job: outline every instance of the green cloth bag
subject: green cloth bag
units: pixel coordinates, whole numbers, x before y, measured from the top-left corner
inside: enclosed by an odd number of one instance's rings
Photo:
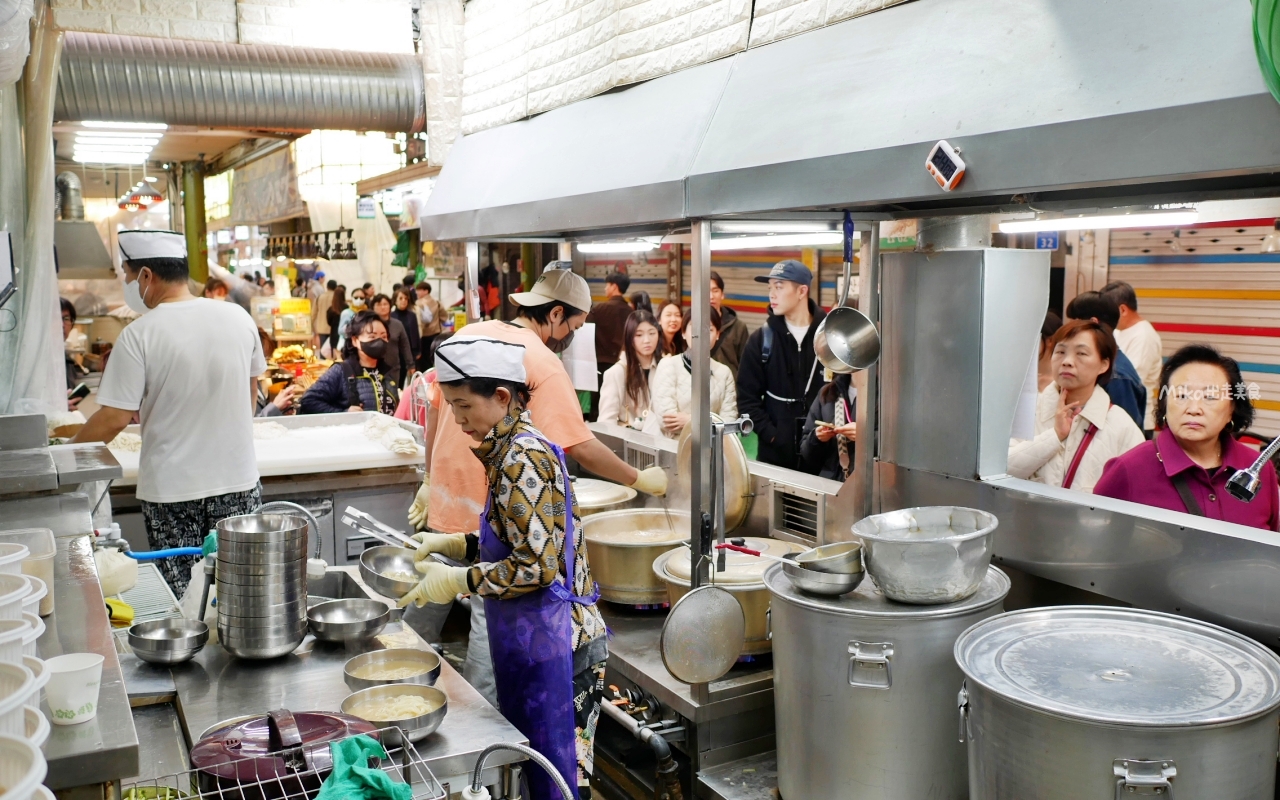
[[[387,754],[379,742],[367,735],[360,735],[330,744],[333,763],[333,770],[323,784],[315,800],[412,800],[413,795],[412,788],[407,783],[397,782],[381,769],[367,766],[371,758],[386,758]]]
[[[1261,72],[1268,89],[1276,100],[1280,103],[1280,73],[1277,72],[1276,57],[1280,50],[1280,0],[1253,0],[1253,24],[1255,48]]]
[[[754,432],[739,436],[746,455],[749,460],[758,460],[758,444],[759,446],[758,435]]]

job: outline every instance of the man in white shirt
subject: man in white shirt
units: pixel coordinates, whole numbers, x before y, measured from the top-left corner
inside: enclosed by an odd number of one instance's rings
[[[189,291],[185,241],[181,233],[138,230],[118,233],[124,268],[126,304],[142,315],[123,329],[110,356],[97,394],[100,407],[73,441],[110,442],[138,414],[142,440],[137,490],[151,548],[199,547],[207,533],[224,517],[252,512],[260,503],[261,490],[254,447],[252,421],[256,404],[256,377],[266,369],[257,327],[239,305],[194,297]],[[186,588],[193,557],[160,560],[160,569],[177,595]]]
[[[1148,437],[1154,428],[1154,410],[1158,402],[1159,379],[1163,363],[1161,338],[1152,325],[1139,314],[1135,290],[1127,282],[1113,281],[1103,287],[1100,294],[1119,305],[1120,319],[1114,331],[1114,336],[1121,350],[1132,362],[1147,392],[1145,415],[1143,428]]]

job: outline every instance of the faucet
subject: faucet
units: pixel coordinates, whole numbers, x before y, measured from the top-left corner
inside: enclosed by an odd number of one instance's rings
[[[462,800],[490,800],[490,794],[482,784],[482,773],[488,756],[498,750],[507,750],[521,754],[533,761],[543,768],[556,784],[563,800],[572,800],[574,795],[570,788],[554,765],[540,753],[527,746],[511,743],[500,742],[489,746],[482,752],[477,760],[470,785],[463,788],[461,795]]]
[[[275,500],[262,503],[252,513],[261,513],[275,511],[290,510],[301,513],[310,522],[311,530],[315,537],[315,548],[314,557],[318,559],[321,555],[321,536],[319,524],[315,516],[311,511],[296,503],[280,500]]]
[[[1280,448],[1280,437],[1276,437],[1271,442],[1260,454],[1248,469],[1237,472],[1231,476],[1227,483],[1227,489],[1231,495],[1244,502],[1252,502],[1261,487],[1260,472],[1264,466]]]

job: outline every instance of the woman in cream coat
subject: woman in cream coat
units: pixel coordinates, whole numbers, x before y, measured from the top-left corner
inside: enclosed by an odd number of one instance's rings
[[[658,358],[656,351],[659,343],[659,333],[656,320],[650,311],[638,310],[631,313],[625,322],[622,353],[618,362],[605,371],[602,378],[598,420],[656,434],[657,426],[651,409],[652,381]]]
[[[659,420],[664,434],[672,438],[677,437],[691,419],[692,390],[690,361],[687,353],[669,356],[660,361],[654,373],[652,409]],[[723,420],[737,419],[736,386],[732,371],[722,363],[711,360],[710,391],[711,411]],[[721,316],[712,306],[709,310],[710,324],[710,337],[709,348],[714,348],[719,336]],[[687,311],[684,316],[684,340],[689,341],[690,316]]]
[[[1010,449],[1007,469],[1011,476],[1091,493],[1107,462],[1144,442],[1143,434],[1121,407],[1112,405],[1106,391],[1099,383],[1109,379],[1118,348],[1109,328],[1094,321],[1074,321],[1062,327],[1052,339],[1052,368],[1054,379],[1038,396],[1034,439],[1014,442]]]

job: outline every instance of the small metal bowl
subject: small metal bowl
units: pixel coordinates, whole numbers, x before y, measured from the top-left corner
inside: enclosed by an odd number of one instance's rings
[[[383,545],[367,549],[361,554],[359,562],[359,571],[362,578],[368,586],[384,596],[397,599],[401,598],[416,586],[419,579],[414,564],[415,550],[398,546]],[[403,572],[414,576],[412,581],[398,580],[386,576],[388,573]]]
[[[131,627],[128,632],[128,641],[133,652],[144,661],[161,664],[175,664],[189,660],[204,647],[209,637],[209,628],[203,621],[180,618],[169,618],[139,623]]]
[[[807,568],[798,563],[787,562],[782,564],[783,572],[795,587],[802,592],[823,596],[839,596],[849,593],[859,586],[866,574],[862,571],[847,573],[826,573]]]
[[[368,719],[367,721],[384,731],[384,744],[396,745],[400,743],[400,731],[410,742],[418,742],[430,735],[439,727],[447,713],[447,697],[443,691],[434,687],[412,684],[396,684],[369,688],[352,693],[342,703],[340,709],[343,713],[365,719],[353,710],[363,702],[372,701],[408,695],[415,695],[424,699],[431,704],[431,710],[417,717],[397,720],[380,720]]]
[[[397,648],[370,652],[355,656],[348,660],[344,667],[344,680],[349,688],[354,692],[374,687],[399,684],[434,685],[441,671],[441,664],[439,655],[433,651],[408,648]],[[402,664],[407,662],[420,664],[424,670],[420,673],[407,678],[391,679],[374,679],[357,677],[354,673],[364,667],[374,665]]]
[[[862,557],[862,543],[858,541],[833,543],[810,549],[797,555],[795,561],[811,571],[834,574],[848,574],[863,572]]]
[[[370,599],[347,598],[325,602],[310,608],[307,615],[310,630],[318,640],[336,643],[359,641],[373,637],[385,627],[390,617],[390,609],[384,602]]]

